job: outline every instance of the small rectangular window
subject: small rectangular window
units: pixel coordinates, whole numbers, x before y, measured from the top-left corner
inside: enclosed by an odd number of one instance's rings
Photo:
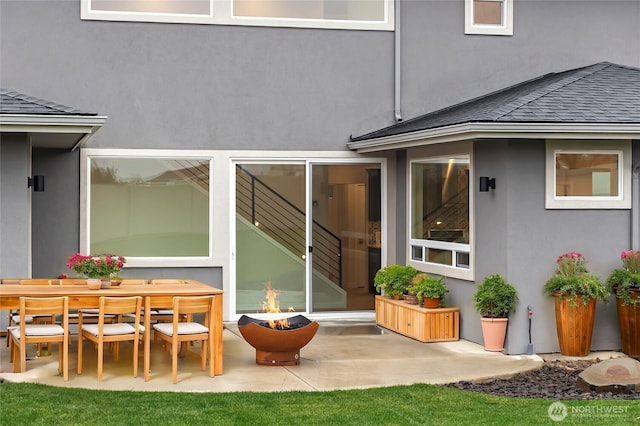
[[[513,35],[513,0],[465,0],[465,34],[504,35]]]
[[[619,196],[618,177],[618,172],[621,153],[570,153],[556,152],[555,160],[556,166],[556,197],[615,197]]]
[[[547,144],[546,165],[546,208],[582,208],[586,209],[613,208],[630,208],[631,190],[631,148],[630,141],[578,141],[548,140]]]

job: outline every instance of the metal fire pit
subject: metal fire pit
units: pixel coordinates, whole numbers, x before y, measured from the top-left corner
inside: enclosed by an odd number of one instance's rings
[[[300,315],[288,319],[290,327],[286,329],[275,329],[268,326],[264,320],[260,320],[243,315],[238,322],[238,328],[242,335],[249,344],[256,349],[256,364],[275,366],[300,365],[300,349],[310,342],[319,327],[318,323]]]

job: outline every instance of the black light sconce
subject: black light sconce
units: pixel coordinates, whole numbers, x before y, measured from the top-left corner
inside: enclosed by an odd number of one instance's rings
[[[490,188],[491,189],[495,189],[496,185],[495,178],[484,177],[480,177],[479,186],[479,191],[482,192],[488,192]]]
[[[35,175],[31,178],[30,176],[28,179],[28,188],[33,187],[34,192],[44,192],[44,176],[42,175]]]

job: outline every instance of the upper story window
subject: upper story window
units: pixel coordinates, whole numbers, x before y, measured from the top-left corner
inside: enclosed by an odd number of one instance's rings
[[[347,29],[376,30],[393,30],[393,0],[81,0],[81,19],[96,20],[184,23],[234,25],[273,26]]]
[[[465,0],[465,34],[504,35],[513,35],[513,0]]]
[[[577,208],[588,209],[631,208],[631,148],[630,141],[570,141],[555,140],[547,141],[546,154],[546,208]]]
[[[152,152],[130,152],[119,154],[106,154],[99,151],[83,150],[83,192],[86,203],[82,210],[84,227],[81,231],[81,248],[83,252],[98,253],[117,253],[126,257],[130,266],[205,266],[212,262],[212,195],[211,190],[212,158],[203,156],[168,155]]]

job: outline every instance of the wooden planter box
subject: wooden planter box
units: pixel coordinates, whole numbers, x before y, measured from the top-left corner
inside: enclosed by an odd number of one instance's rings
[[[422,308],[416,305],[410,305],[403,301],[390,299],[383,296],[376,296],[375,304],[376,314],[376,324],[395,332],[415,339],[424,342],[453,341],[459,340],[459,309],[454,307],[430,309]]]

